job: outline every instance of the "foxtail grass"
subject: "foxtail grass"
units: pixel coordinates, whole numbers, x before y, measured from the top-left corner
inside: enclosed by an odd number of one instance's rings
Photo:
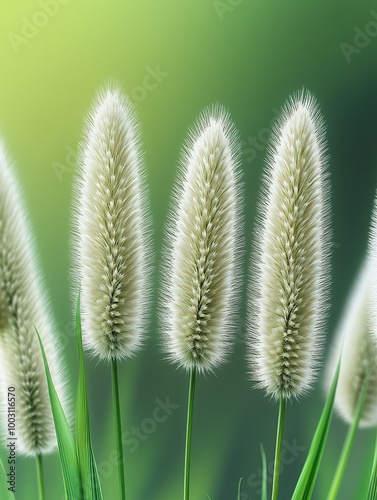
[[[145,331],[149,294],[149,230],[144,183],[144,166],[138,121],[132,104],[117,86],[112,85],[98,94],[87,119],[79,162],[76,192],[75,221],[74,225],[75,237],[74,247],[78,277],[78,287],[81,291],[83,344],[93,355],[111,363],[116,436],[119,468],[119,479],[121,498],[126,499],[118,371],[118,362],[134,355],[141,345]]]
[[[369,306],[370,324],[369,324],[375,344],[377,341],[377,285],[376,281],[377,277],[377,196],[375,196],[374,208],[372,215],[370,231],[369,247],[370,269],[371,276],[370,277],[370,295]],[[369,483],[367,499],[370,500],[377,500],[377,437],[376,442],[373,463]]]
[[[48,301],[43,287],[34,241],[11,163],[5,151],[4,145],[0,143],[0,335],[1,376],[4,394],[8,388],[13,386],[16,405],[17,437],[17,452],[36,458],[40,498],[44,499],[44,490],[42,456],[53,451],[57,445],[44,368],[34,325],[38,327],[51,368],[51,373],[63,404],[67,405],[61,365],[59,361],[59,344],[49,309]]]
[[[329,387],[340,355],[341,355],[341,364],[337,391],[335,401],[335,408],[349,426],[348,432],[333,480],[328,499],[333,500],[337,497],[358,427],[376,426],[377,422],[377,390],[376,386],[377,366],[377,346],[373,340],[370,327],[369,308],[371,277],[371,264],[370,259],[366,259],[351,293],[345,308],[345,312],[339,326],[331,356],[327,368],[326,386]]]
[[[240,247],[240,198],[239,147],[234,126],[223,108],[217,106],[204,111],[191,131],[182,155],[180,173],[174,189],[174,201],[170,214],[165,256],[164,281],[164,298],[161,315],[164,323],[164,346],[170,360],[186,370],[189,375],[189,386],[185,456],[184,485],[184,500],[188,500],[190,495],[190,466],[194,394],[197,374],[211,372],[226,360],[232,341],[232,334],[235,330],[235,319],[239,287],[238,274]]]
[[[250,310],[249,366],[253,377],[267,394],[279,400],[279,411],[275,456],[272,499],[277,500],[280,469],[280,457],[286,402],[307,393],[313,383],[317,370],[322,341],[322,332],[326,317],[329,282],[329,226],[328,181],[323,126],[323,122],[314,99],[308,92],[303,92],[288,100],[275,127],[271,143],[264,181],[264,187],[259,210],[259,226],[255,240],[256,249],[252,268]]]

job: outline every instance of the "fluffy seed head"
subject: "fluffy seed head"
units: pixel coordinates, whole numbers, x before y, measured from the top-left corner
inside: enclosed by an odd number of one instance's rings
[[[230,347],[232,334],[235,328],[236,301],[238,294],[238,266],[240,246],[240,222],[239,151],[234,127],[223,107],[214,107],[203,112],[190,134],[181,159],[181,170],[175,188],[173,206],[170,214],[164,271],[164,298],[161,315],[164,321],[164,335],[165,347],[170,359],[188,370],[211,371],[223,361]]]
[[[148,260],[149,244],[144,185],[144,167],[141,153],[139,127],[131,102],[124,96],[119,88],[111,87],[99,93],[88,117],[79,164],[79,172],[76,193],[75,226],[76,240],[74,245],[81,296],[84,345],[94,354],[105,360],[120,359],[133,355],[140,346],[144,329],[149,295],[149,283]]]
[[[374,338],[375,342],[377,342],[377,196],[376,194],[374,207],[372,217],[370,233],[369,250],[369,255],[371,262],[370,270],[372,277],[370,284],[370,295],[369,306],[370,326],[372,334]]]
[[[256,251],[254,256],[251,290],[249,329],[251,333],[250,338],[249,363],[253,376],[271,396],[288,398],[300,396],[310,388],[315,373],[326,311],[329,277],[328,188],[322,119],[312,96],[306,92],[288,100],[274,131],[264,182],[263,194],[260,206],[259,225],[255,239]]]
[[[341,365],[335,401],[335,408],[347,423],[352,423],[365,379],[369,372],[369,379],[366,397],[360,420],[360,427],[369,427],[377,425],[377,346],[372,337],[370,326],[369,307],[371,276],[371,262],[366,260],[360,272],[346,305],[345,311],[336,334],[333,349],[327,366],[325,384],[328,391],[339,359],[340,353],[342,353]]]
[[[1,361],[0,376],[2,383],[2,401],[6,401],[7,387],[15,387],[16,407],[16,424],[17,450],[24,454],[31,455],[50,452],[55,446],[55,433],[41,352],[34,326],[38,329],[45,349],[53,380],[63,405],[65,405],[63,379],[58,361],[57,340],[54,334],[51,319],[47,309],[47,301],[41,289],[40,277],[35,258],[32,238],[21,201],[21,197],[2,144],[0,148],[0,305],[0,355]]]

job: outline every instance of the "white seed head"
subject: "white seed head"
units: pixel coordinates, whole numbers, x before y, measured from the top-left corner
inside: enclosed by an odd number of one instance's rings
[[[140,346],[145,328],[146,312],[149,296],[149,226],[146,214],[146,199],[144,185],[144,166],[141,152],[139,127],[132,104],[117,87],[112,86],[99,94],[89,114],[79,164],[79,171],[76,193],[74,250],[76,255],[78,285],[81,290],[83,345],[104,360],[122,359],[133,355]]]
[[[164,323],[164,344],[170,360],[189,370],[211,371],[224,360],[229,350],[235,328],[239,282],[238,275],[240,244],[240,197],[239,150],[235,129],[228,115],[222,107],[216,106],[203,112],[190,134],[181,158],[181,170],[175,186],[173,205],[170,214],[164,268],[164,298],[160,313]]]
[[[377,343],[377,194],[376,194],[372,216],[370,232],[369,251],[369,256],[371,260],[371,265],[370,270],[372,277],[370,284],[370,292],[369,309],[370,325],[372,334],[376,343]]]
[[[347,302],[344,313],[335,336],[334,344],[326,370],[325,387],[329,390],[341,352],[342,354],[340,371],[335,402],[335,408],[347,423],[352,423],[355,414],[365,378],[369,375],[366,397],[360,420],[360,427],[369,427],[377,425],[377,346],[372,337],[369,313],[369,307],[371,276],[371,262],[367,259],[362,268]]]
[[[274,131],[264,182],[263,193],[259,210],[259,226],[255,237],[256,252],[253,259],[253,272],[251,277],[249,328],[250,332],[248,360],[253,377],[267,393],[277,398],[299,397],[310,388],[316,371],[324,323],[326,317],[329,280],[329,260],[328,185],[322,120],[314,100],[309,93],[304,92],[288,101]]]
[[[17,450],[27,456],[51,452],[56,446],[54,425],[51,410],[44,367],[35,327],[38,329],[43,343],[53,380],[63,405],[65,407],[65,394],[62,374],[60,367],[57,340],[48,309],[48,301],[42,292],[40,276],[34,253],[34,245],[18,188],[2,144],[0,148],[0,300],[1,308],[0,331],[0,346],[2,394],[1,400],[4,404],[4,413],[6,418],[7,394],[8,387],[15,387],[16,407],[16,424]]]

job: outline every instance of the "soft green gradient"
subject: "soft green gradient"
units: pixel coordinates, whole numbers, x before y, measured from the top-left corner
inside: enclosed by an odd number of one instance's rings
[[[305,86],[317,96],[327,125],[331,171],[334,234],[332,306],[327,337],[331,337],[347,293],[366,248],[368,226],[377,176],[377,36],[347,63],[338,44],[353,41],[355,25],[363,28],[372,18],[370,12],[377,3],[363,0],[357,2],[325,1],[310,2],[245,0],[221,2],[229,7],[221,21],[211,0],[119,1],[96,2],[73,0],[59,7],[59,12],[16,54],[8,38],[10,31],[20,35],[24,16],[30,19],[41,9],[37,1],[3,0],[0,11],[0,132],[15,163],[29,210],[57,322],[66,344],[64,351],[74,397],[76,386],[77,363],[73,336],[69,271],[69,233],[73,178],[70,158],[66,161],[67,150],[77,150],[84,116],[98,87],[112,77],[119,81],[127,92],[134,95],[149,69],[157,66],[167,74],[137,105],[143,132],[154,226],[155,264],[159,264],[164,225],[181,146],[187,131],[203,107],[218,100],[228,108],[244,141],[266,128],[287,95]],[[228,500],[235,499],[239,477],[244,476],[241,500],[256,499],[261,468],[260,443],[264,444],[268,464],[272,461],[278,407],[247,381],[243,341],[238,341],[228,364],[214,376],[198,377],[195,407],[192,456],[192,499]],[[152,416],[156,398],[169,399],[179,406],[132,454],[126,445],[127,487],[130,500],[175,500],[182,497],[184,436],[187,393],[187,376],[166,363],[159,342],[155,300],[149,337],[144,350],[134,359],[120,366],[120,385],[125,432]],[[117,487],[117,475],[110,472],[112,454],[115,448],[111,402],[110,367],[88,360],[89,391],[95,452],[102,472],[105,498],[111,498]],[[287,406],[284,440],[307,449],[324,401],[320,383],[310,397]],[[251,151],[245,151],[244,160],[246,250],[250,253],[257,198],[266,150],[264,144],[251,162]],[[340,498],[357,498],[356,490],[368,474],[375,433],[363,431],[357,438]],[[314,497],[322,500],[330,484],[345,432],[345,426],[335,417]],[[34,462],[20,457],[18,464],[17,500],[38,498]],[[289,498],[306,453],[302,450],[291,464],[283,467],[280,482],[281,499]],[[60,498],[54,492],[62,487],[57,455],[44,460],[48,499]],[[59,180],[52,167],[55,161],[70,167]],[[244,335],[242,307],[239,334]]]

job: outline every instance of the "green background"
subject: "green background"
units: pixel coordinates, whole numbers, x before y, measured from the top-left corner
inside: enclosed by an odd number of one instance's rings
[[[245,277],[252,239],[257,201],[271,121],[290,93],[306,87],[316,95],[327,125],[332,189],[333,255],[331,309],[326,336],[328,346],[348,292],[366,248],[369,221],[377,179],[377,25],[366,24],[377,19],[377,2],[230,0],[103,1],[71,0],[63,4],[50,2],[50,15],[41,15],[43,2],[2,0],[0,10],[0,133],[15,164],[37,238],[37,244],[58,327],[63,339],[65,360],[74,397],[77,370],[70,290],[70,222],[74,157],[81,135],[83,120],[97,89],[112,76],[136,102],[142,128],[153,218],[155,262],[158,269],[164,225],[181,145],[191,125],[204,106],[219,101],[229,109],[243,141],[243,165],[245,188]],[[243,476],[242,500],[259,498],[260,444],[265,446],[268,463],[273,459],[277,405],[253,387],[246,374],[244,332],[244,307],[240,309],[239,334],[229,362],[214,375],[198,378],[192,457],[192,499],[235,500],[238,480]],[[130,500],[174,500],[182,497],[182,478],[187,376],[166,362],[159,341],[157,317],[154,312],[147,344],[137,357],[121,366],[121,391],[125,431],[136,425],[151,432],[143,434],[136,451],[126,446],[127,487]],[[94,360],[87,360],[94,446],[106,499],[117,498],[117,477],[111,459],[114,448],[109,367]],[[299,449],[281,474],[281,499],[289,498],[303,462],[324,401],[321,379],[309,397],[288,405],[284,439],[291,447],[295,442]],[[369,471],[375,431],[362,431],[358,436],[347,471],[340,498],[357,498],[357,492]],[[346,430],[345,425],[335,416],[313,498],[325,499]],[[34,461],[18,457],[17,499],[37,499]],[[57,454],[46,459],[48,500],[62,498],[62,485]],[[178,406],[165,421],[154,425],[150,421],[158,399],[167,399]],[[354,45],[355,28],[368,29],[372,37],[356,40],[360,46],[345,58],[343,42]],[[163,73],[153,89],[145,75],[157,68]],[[154,311],[159,289],[156,272]],[[258,149],[249,144],[259,134]]]

